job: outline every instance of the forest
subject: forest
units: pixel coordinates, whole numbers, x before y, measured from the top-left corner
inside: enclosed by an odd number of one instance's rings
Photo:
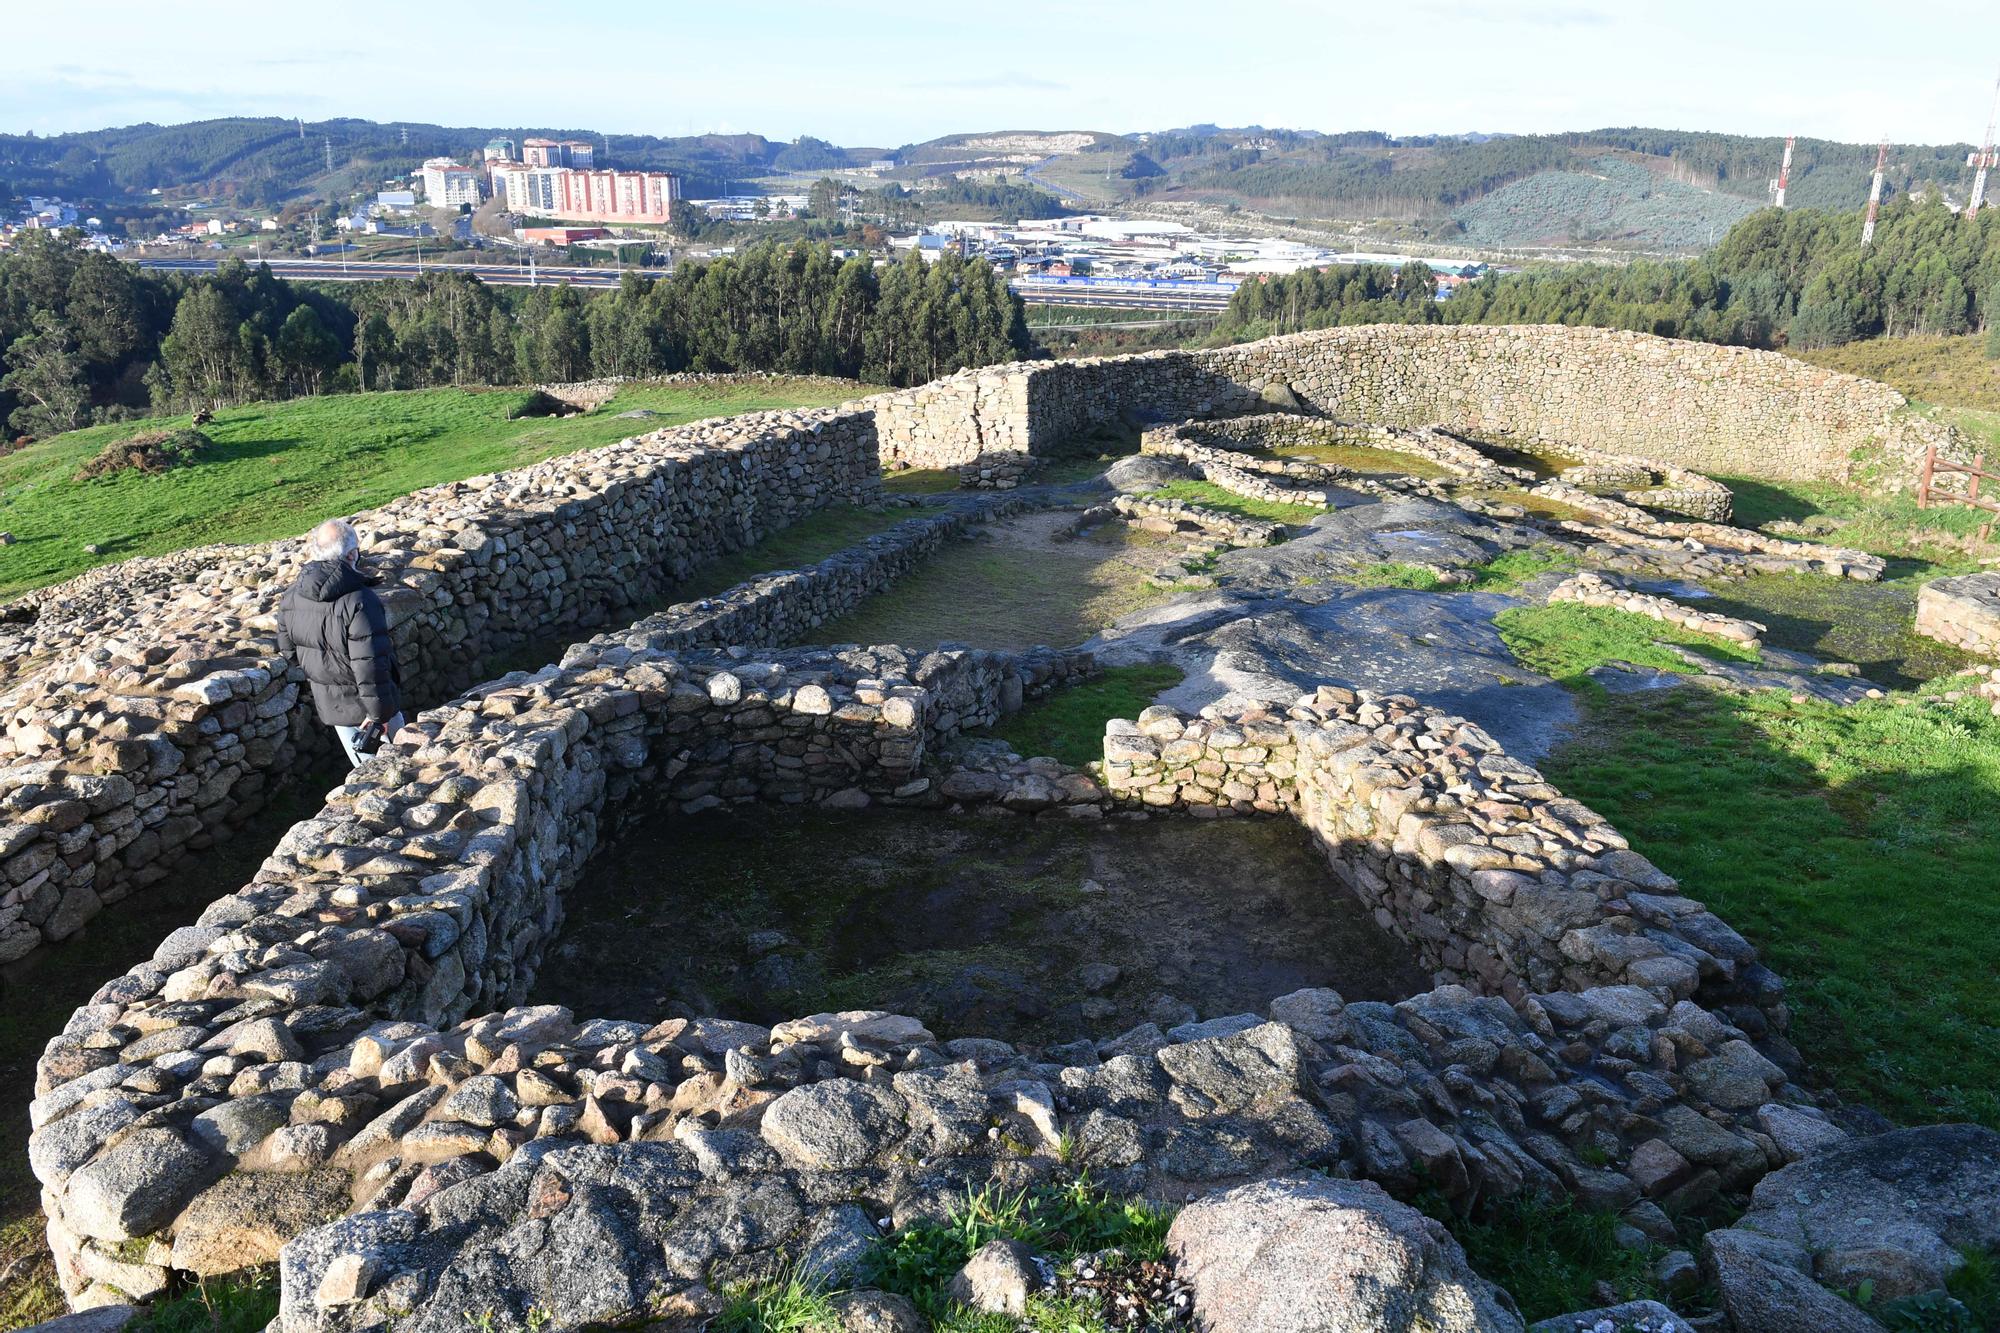
[[[1860,248],[1861,214],[1810,209],[1764,209],[1745,217],[1704,257],[1680,262],[1639,261],[1628,265],[1538,265],[1516,273],[1490,273],[1441,303],[1418,298],[1426,283],[1378,266],[1305,272],[1240,286],[1217,336],[1237,340],[1314,328],[1373,322],[1460,323],[1554,323],[1624,328],[1667,336],[1762,348],[1832,346],[1864,338],[1961,334],[2000,326],[2000,210],[1987,209],[1970,222],[1937,202],[1899,200],[1883,208],[1871,247]]]
[[[1594,173],[1606,153],[1641,155],[1655,161],[1634,164],[1671,181],[1762,204],[1783,152],[1783,139],[1630,127],[1547,135],[1503,135],[1478,139],[1398,138],[1377,134],[1302,135],[1267,131],[1258,138],[1269,147],[1231,147],[1235,135],[1154,135],[1145,150],[1166,172],[1135,182],[1141,196],[1177,191],[1214,192],[1314,216],[1442,219],[1508,185],[1547,173]],[[1787,201],[1795,208],[1857,209],[1866,198],[1876,147],[1803,138],[1796,141]],[[1885,177],[1892,198],[1930,186],[1963,186],[1968,145],[1892,144]]]
[[[53,136],[0,134],[0,202],[11,195],[50,194],[109,202],[159,189],[193,188],[233,199],[241,205],[270,207],[309,190],[329,197],[405,175],[426,157],[442,154],[468,159],[494,137],[583,138],[610,149],[609,160],[622,168],[679,171],[690,197],[726,193],[724,187],[770,170],[817,170],[850,165],[847,150],[807,136],[790,145],[752,134],[667,137],[601,134],[555,127],[452,127],[414,123],[386,124],[347,118],[302,124],[274,117],[240,117],[165,126],[146,124]]]
[[[835,375],[895,386],[923,382],[963,368],[1019,358],[1029,346],[1021,304],[989,266],[949,255],[928,264],[914,254],[878,271],[867,258],[837,259],[824,244],[762,245],[655,280],[629,271],[618,290],[587,294],[568,287],[496,288],[447,268],[420,278],[336,286],[290,282],[231,258],[215,274],[191,277],[148,274],[51,233],[30,233],[0,260],[0,410],[14,432],[36,436],[152,412],[339,391],[565,381],[600,375],[751,371]]]

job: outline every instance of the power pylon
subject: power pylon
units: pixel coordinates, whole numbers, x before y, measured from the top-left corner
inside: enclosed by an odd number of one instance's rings
[[[1988,171],[1995,162],[1995,143],[1996,123],[2000,123],[2000,79],[1996,79],[1994,104],[1981,148],[1975,159],[1977,167],[1974,183],[1965,215],[1970,218],[1976,214],[1983,204]]]
[[[1775,206],[1780,209],[1785,208],[1789,174],[1793,156],[1795,136],[1787,136],[1779,176],[1773,184]]]
[[[1886,137],[1879,146],[1877,160],[1875,165],[1860,244],[1864,250],[1871,244],[1876,224],[1880,200],[1883,192],[1887,145]]]

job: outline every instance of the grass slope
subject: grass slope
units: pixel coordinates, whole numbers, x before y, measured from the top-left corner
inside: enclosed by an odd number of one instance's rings
[[[257,541],[297,535],[322,518],[355,513],[427,486],[519,466],[700,418],[764,409],[839,403],[867,391],[837,380],[757,380],[721,385],[629,385],[598,413],[568,418],[508,419],[528,399],[527,391],[439,389],[320,397],[224,409],[206,429],[216,446],[201,464],[157,475],[125,473],[81,483],[73,479],[78,468],[108,443],[148,429],[186,425],[186,416],[121,423],[64,434],[0,459],[0,528],[13,532],[17,543],[0,549],[0,597],[68,578],[96,564],[217,542]],[[646,419],[621,419],[619,414],[638,408],[659,413]],[[95,558],[82,549],[89,543],[102,548]]]
[[[2000,412],[2000,362],[1986,358],[1983,334],[1940,338],[1883,338],[1858,341],[1831,348],[1791,351],[1792,355],[1811,364],[1886,383],[1911,398],[1946,406]]]
[[[1822,1078],[1902,1122],[1971,1120],[2000,1128],[2000,1003],[1991,944],[2000,928],[2000,904],[1991,873],[2000,859],[2000,722],[1976,703],[1947,707],[1900,698],[1842,708],[1772,693],[1749,696],[1683,689],[1637,696],[1587,698],[1587,733],[1543,764],[1552,781],[1601,812],[1643,852],[1757,944],[1766,962],[1786,979],[1796,1016],[1792,1035]]]

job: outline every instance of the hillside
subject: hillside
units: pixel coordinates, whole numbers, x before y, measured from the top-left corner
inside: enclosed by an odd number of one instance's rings
[[[0,527],[14,534],[14,543],[0,549],[0,598],[67,578],[97,564],[211,543],[264,540],[295,535],[323,518],[357,512],[426,486],[515,467],[701,418],[783,407],[831,405],[864,395],[869,389],[847,380],[752,378],[736,382],[631,384],[597,412],[569,418],[515,417],[531,395],[526,389],[471,391],[453,388],[317,397],[223,409],[204,430],[215,446],[192,465],[153,475],[129,470],[92,480],[76,480],[78,468],[108,444],[148,429],[187,426],[187,416],[95,427],[61,435],[0,458]]]
[[[269,117],[216,119],[171,126],[144,124],[46,137],[0,134],[0,194],[54,193],[91,200],[146,195],[152,188],[268,205],[299,196],[337,197],[406,175],[428,157],[443,154],[468,160],[494,137],[584,138],[603,146],[608,140],[603,132],[569,127],[458,127],[345,119],[303,123]],[[609,135],[609,159],[624,168],[680,171],[691,195],[741,187],[741,178],[774,170],[816,170],[850,165],[850,151],[809,137],[791,145],[752,134],[675,137]]]
[[[1098,208],[1175,203],[1242,211],[1276,220],[1387,224],[1393,236],[1490,247],[1592,244],[1650,251],[1699,249],[1766,197],[1783,150],[1782,139],[1630,127],[1547,135],[1392,136],[1376,131],[1337,132],[1203,126],[1128,135],[1089,130],[996,130],[949,135],[894,150],[891,177],[906,184],[948,176],[987,180],[1005,174]],[[270,206],[296,198],[340,198],[402,178],[428,155],[474,156],[491,137],[583,137],[609,147],[607,159],[622,167],[676,170],[693,196],[754,189],[753,180],[855,168],[883,154],[805,136],[790,145],[750,134],[665,138],[558,127],[455,127],[342,119],[304,124],[273,118],[230,118],[170,126],[148,124],[48,137],[0,135],[0,194],[57,193],[85,201],[143,201],[151,190]],[[1789,201],[1799,207],[1858,209],[1866,199],[1875,146],[1801,138],[1795,154]],[[1891,197],[1926,189],[1963,199],[1969,187],[1966,145],[1892,145],[1888,177]]]
[[[1584,244],[1602,246],[1626,245],[1649,250],[1699,250],[1715,242],[1736,222],[1759,207],[1749,199],[1681,182],[1620,156],[1608,155],[1558,171],[1537,172],[1454,209],[1450,215],[1467,242],[1503,246]]]

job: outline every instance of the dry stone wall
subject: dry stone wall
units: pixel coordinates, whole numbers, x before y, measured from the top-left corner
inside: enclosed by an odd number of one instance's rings
[[[50,1234],[66,1288],[81,1305],[160,1291],[171,1268],[202,1272],[238,1266],[247,1242],[218,1240],[261,1187],[294,1199],[302,1188],[320,1215],[366,1202],[396,1175],[466,1155],[464,1106],[446,1108],[460,1137],[416,1124],[438,1099],[399,1107],[379,1093],[425,1078],[445,1042],[424,1030],[521,1002],[562,916],[562,895],[596,847],[608,818],[634,803],[684,816],[734,802],[859,804],[920,800],[930,789],[921,767],[929,747],[1090,670],[1088,657],[1065,654],[819,652],[760,662],[726,654],[687,659],[614,649],[616,664],[511,677],[423,715],[283,839],[251,884],[163,942],[151,962],[106,985],[50,1045],[38,1069],[31,1162],[50,1193]],[[615,1098],[606,1086],[595,1113],[580,1101],[535,1123],[489,1121],[472,1153],[572,1129],[602,1139],[605,1115],[626,1131],[646,1097]],[[545,1040],[554,1029],[530,1019],[487,1025],[500,1043]],[[234,1192],[234,1206],[198,1199],[212,1185]]]
[[[1391,934],[1410,943],[1437,974],[1518,1003],[1530,993],[1618,985],[1640,986],[1668,1000],[1693,999],[1764,1035],[1786,1025],[1782,984],[1738,933],[1690,898],[1592,810],[1558,792],[1533,768],[1510,757],[1479,727],[1401,696],[1324,687],[1285,710],[1189,717],[1162,706],[1107,728],[1104,768],[1109,791],[1148,808],[1206,814],[1291,812],[1312,835],[1337,873]]]
[[[825,504],[871,498],[879,467],[953,467],[997,486],[1019,479],[1033,459],[1088,431],[1133,420],[1252,416],[1278,405],[1338,417],[1640,452],[1674,465],[1774,476],[1847,477],[1858,452],[1885,447],[1898,459],[1944,429],[1910,416],[1893,390],[1772,355],[1584,328],[1375,328],[1306,333],[1232,348],[976,370],[833,410],[759,414],[643,435],[606,449],[428,490],[358,517],[380,575],[411,697],[421,705],[472,683],[482,661],[560,632],[589,633],[661,593],[715,555],[750,543]],[[116,566],[22,600],[0,618],[0,960],[61,936],[264,804],[273,774],[295,769],[324,739],[301,703],[296,674],[274,656],[270,614],[297,564],[296,544],[199,550]],[[1753,555],[1756,565],[1799,561],[1870,576],[1847,552]],[[1662,544],[1697,535],[1660,526]],[[756,614],[726,622],[760,634]]]
[[[1915,631],[1980,656],[2000,658],[2000,572],[1982,572],[1934,580],[1920,589],[1915,624]]]
[[[1400,701],[1321,691],[1280,719],[1264,713],[1174,724],[1224,757],[1223,787],[1256,773],[1250,805],[1295,811],[1333,851],[1381,841],[1386,859],[1335,860],[1353,888],[1384,865],[1398,929],[1469,978],[1391,1007],[1313,989],[1278,998],[1268,1010],[1165,1033],[1148,1026],[1061,1059],[979,1038],[940,1043],[913,1020],[874,1012],[815,1015],[771,1029],[711,1017],[649,1026],[520,1007],[573,884],[611,824],[634,811],[686,818],[726,803],[923,804],[969,799],[932,790],[924,762],[942,740],[1090,669],[1079,655],[866,650],[674,655],[613,645],[591,660],[505,679],[424,714],[284,839],[253,880],[98,992],[49,1046],[38,1067],[31,1147],[63,1284],[79,1308],[162,1291],[174,1271],[209,1274],[280,1258],[284,1329],[457,1328],[489,1316],[505,1329],[711,1312],[724,1284],[804,1259],[831,1278],[850,1273],[885,1225],[939,1214],[971,1186],[1023,1187],[1072,1157],[1109,1188],[1182,1196],[1247,1176],[1311,1167],[1469,1198],[1560,1189],[1665,1235],[1669,1218],[1790,1159],[1763,1121],[1811,1098],[1790,1083],[1769,1005],[1698,1006],[1696,968],[1639,967],[1652,921],[1672,921],[1678,954],[1729,970],[1729,935],[1594,818],[1465,726]],[[1531,968],[1490,988],[1464,938],[1520,928],[1546,941],[1523,952],[1496,944],[1494,959]],[[1507,819],[1526,802],[1565,884],[1531,882]],[[1592,933],[1618,935],[1624,911],[1636,922],[1614,967]],[[1393,738],[1353,739],[1378,713]],[[1532,996],[1529,976],[1577,988]],[[1161,712],[1138,723],[1165,737]]]
[[[1043,452],[1081,434],[1116,425],[1259,413],[1277,405],[1323,417],[1407,427],[1439,426],[1475,436],[1602,449],[1703,472],[1785,479],[1907,481],[1928,443],[1953,457],[1966,452],[1955,430],[1912,414],[1904,397],[1886,385],[1826,370],[1777,354],[1618,331],[1554,326],[1415,327],[1390,325],[1311,331],[1223,349],[1161,352],[967,372],[927,387],[920,406],[899,408],[895,426],[885,433],[907,466],[956,466],[983,452]],[[970,413],[979,417],[976,430],[945,425]],[[1888,466],[1872,471],[1878,452]]]
[[[101,907],[166,874],[177,858],[260,809],[276,778],[327,745],[294,668],[276,653],[273,613],[301,558],[300,542],[205,550],[138,564],[126,582],[103,570],[44,594],[3,630],[10,677],[0,710],[0,962],[70,934]],[[478,680],[481,661],[554,633],[589,630],[660,594],[719,554],[748,545],[825,505],[879,497],[873,411],[855,408],[764,414],[668,430],[516,471],[423,490],[356,519],[391,622],[407,697],[420,707]]]

